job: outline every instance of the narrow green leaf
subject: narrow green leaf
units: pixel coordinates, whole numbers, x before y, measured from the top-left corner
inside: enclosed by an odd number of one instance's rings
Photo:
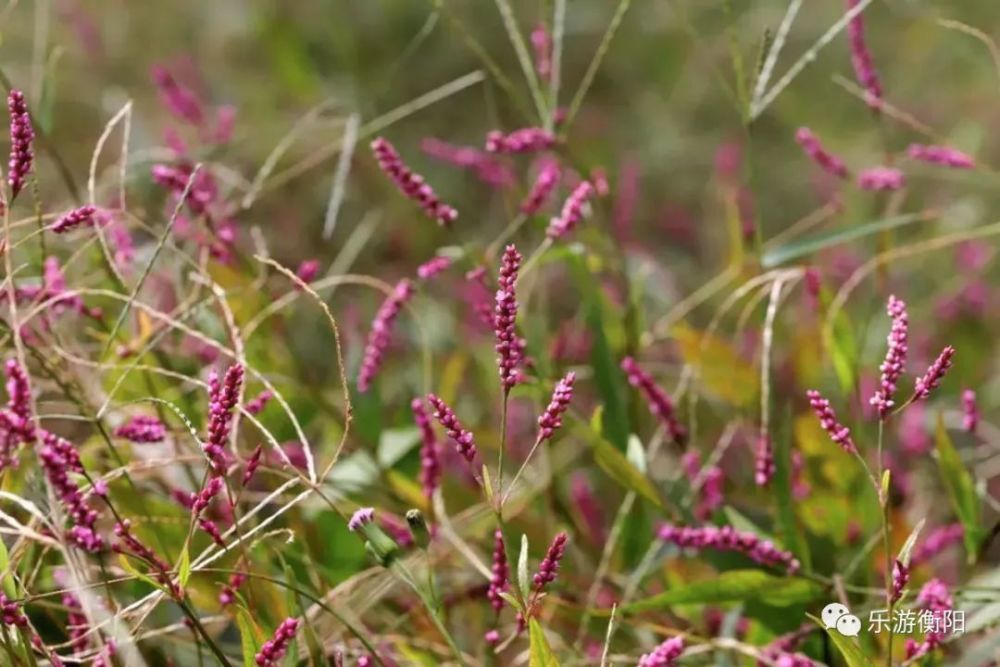
[[[6,546],[2,540],[0,540],[0,572],[5,573],[2,580],[2,587],[4,592],[9,598],[16,599],[17,595],[15,583],[12,574],[7,570],[10,568],[9,555]]]
[[[527,535],[522,534],[521,545],[518,561],[518,583],[520,590],[522,596],[527,596],[529,589],[530,591],[528,576],[528,567],[529,545]]]
[[[190,553],[189,549],[185,546],[182,551],[178,567],[178,575],[179,585],[182,590],[185,588],[191,573],[191,566]]]
[[[160,590],[163,590],[163,586],[149,576],[137,570],[131,562],[125,555],[121,554],[119,557],[119,562],[122,568],[131,575],[147,583]]]
[[[854,331],[846,313],[840,309],[835,318],[831,328],[830,335],[826,336],[825,346],[830,354],[841,388],[845,392],[851,392],[854,387],[856,376],[856,365],[858,353]]]
[[[635,467],[621,452],[592,429],[586,428],[581,430],[592,449],[597,463],[607,474],[624,488],[635,492],[659,508],[664,510],[664,503],[652,482]]]
[[[832,231],[800,239],[765,252],[760,260],[763,268],[771,268],[800,257],[811,254],[820,250],[852,241],[883,231],[896,228],[913,222],[926,221],[929,217],[923,213],[912,213],[880,219],[863,224],[837,228]]]
[[[926,519],[921,519],[913,529],[901,548],[897,557],[900,562],[905,566],[909,566],[910,559],[912,550],[925,524]]]
[[[672,605],[740,602],[754,600],[777,606],[785,606],[812,601],[822,593],[822,588],[817,584],[803,578],[771,575],[761,570],[734,570],[721,573],[712,579],[682,585],[652,597],[640,600],[622,607],[622,611],[630,613],[661,609]]]
[[[811,615],[807,615],[818,625],[824,628],[831,640],[843,657],[848,667],[874,667],[874,664],[864,653],[857,642],[843,635],[835,629],[827,629],[819,619]]]
[[[937,419],[936,436],[937,461],[940,472],[955,512],[964,527],[964,536],[967,555],[970,563],[976,558],[982,533],[980,522],[980,504],[971,475],[962,462],[944,425],[942,417],[939,412]]]
[[[237,624],[240,632],[241,648],[244,667],[256,667],[256,662],[255,658],[258,648],[253,621],[244,609],[238,609],[236,616]]]
[[[536,619],[531,619],[529,623],[530,655],[529,667],[559,667],[559,663],[552,651],[545,636],[542,628]]]

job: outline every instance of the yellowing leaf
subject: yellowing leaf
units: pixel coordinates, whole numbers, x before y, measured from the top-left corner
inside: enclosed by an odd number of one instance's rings
[[[386,472],[387,480],[394,491],[410,506],[426,511],[429,509],[426,496],[424,495],[420,486],[410,478],[395,470],[390,470]]]
[[[935,442],[936,442],[938,466],[953,507],[964,528],[965,544],[969,562],[973,561],[977,555],[982,530],[980,524],[980,504],[971,475],[958,454],[944,425],[942,416],[938,413]]]
[[[559,662],[554,656],[542,629],[537,620],[531,619],[529,625],[530,655],[529,667],[559,667]]]
[[[674,327],[673,334],[683,359],[698,371],[700,382],[710,394],[731,404],[741,406],[749,405],[756,395],[758,379],[756,371],[738,352],[733,346],[723,339],[694,329],[683,323]]]

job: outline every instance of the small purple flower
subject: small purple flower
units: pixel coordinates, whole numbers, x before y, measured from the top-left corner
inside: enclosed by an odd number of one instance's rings
[[[540,79],[545,82],[550,78],[552,71],[552,41],[544,23],[538,23],[529,36],[534,51],[536,70]]]
[[[21,604],[10,599],[4,593],[0,592],[0,621],[6,626],[27,627],[28,621],[21,608]]]
[[[539,432],[538,437],[538,443],[550,438],[553,434],[562,424],[562,416],[568,408],[573,396],[573,386],[576,376],[574,372],[570,372],[559,381],[554,390],[549,404],[544,412],[538,419]]]
[[[364,526],[369,524],[374,520],[375,516],[374,508],[370,507],[364,507],[366,508],[361,508],[354,512],[348,523],[348,529],[352,532],[356,532]]]
[[[951,346],[946,346],[928,369],[925,374],[916,381],[914,398],[919,400],[927,398],[930,394],[932,390],[938,387],[940,382],[951,366],[953,357],[955,353],[955,348]]]
[[[364,352],[357,382],[358,391],[362,393],[367,392],[380,368],[391,340],[393,326],[404,306],[410,299],[415,291],[410,280],[402,279],[396,285],[392,293],[388,296],[379,309],[373,321]]]
[[[487,596],[498,615],[504,606],[504,600],[500,594],[509,589],[509,567],[501,531],[497,529],[494,534],[494,546],[491,576]]]
[[[477,450],[472,433],[464,429],[452,409],[441,399],[433,394],[428,394],[427,399],[435,409],[434,416],[445,430],[450,438],[456,443],[458,451],[467,462],[472,463],[476,455]]]
[[[723,551],[733,551],[742,553],[759,564],[783,568],[791,575],[800,569],[800,562],[789,552],[781,550],[769,540],[763,540],[753,533],[738,531],[729,526],[718,527],[710,525],[702,528],[682,527],[665,524],[658,531],[658,539],[683,548],[703,549],[707,548]]]
[[[555,136],[549,131],[536,127],[529,127],[516,130],[508,134],[494,130],[487,134],[485,145],[487,151],[491,153],[522,153],[543,151],[552,148],[556,141]]]
[[[908,148],[907,152],[910,158],[941,166],[960,169],[975,169],[975,161],[973,157],[956,149],[946,146],[911,144]]]
[[[277,667],[282,657],[286,654],[289,645],[294,638],[298,630],[299,622],[297,618],[288,618],[279,625],[272,639],[265,642],[261,649],[255,656],[255,661],[258,667]]]
[[[838,421],[835,413],[830,405],[829,401],[823,398],[819,392],[810,389],[807,393],[811,406],[819,419],[821,427],[828,433],[833,441],[850,454],[858,451],[850,435],[850,430]]]
[[[766,434],[761,434],[758,438],[756,447],[755,458],[755,482],[757,486],[765,487],[769,484],[775,473],[776,468],[774,456],[774,451],[771,439]]]
[[[202,447],[210,462],[214,475],[222,474],[226,464],[225,446],[228,442],[233,419],[233,411],[238,403],[244,377],[244,367],[239,364],[234,364],[228,368],[221,384],[217,373],[213,370],[209,378],[209,414],[208,435]]]
[[[71,479],[70,472],[83,473],[83,468],[77,450],[70,442],[48,431],[42,431],[41,436],[41,447],[37,452],[43,469],[53,490],[65,509],[73,525],[69,532],[71,540],[79,547],[90,552],[98,552],[104,548],[104,540],[96,531],[96,524],[99,513],[88,505],[77,483]]]
[[[392,144],[382,137],[378,137],[371,143],[371,147],[380,167],[394,182],[401,193],[419,204],[427,216],[438,221],[441,226],[448,226],[457,219],[459,213],[453,208],[443,203],[420,175],[416,174],[406,166],[401,157]]]
[[[977,429],[980,417],[975,390],[967,389],[963,391],[961,399],[963,414],[963,428],[970,433],[974,433]]]
[[[296,275],[303,283],[311,283],[319,275],[321,266],[319,260],[315,259],[309,259],[301,262],[296,270]]]
[[[114,435],[138,444],[155,443],[162,442],[166,436],[166,426],[158,419],[152,416],[138,415],[115,429]]]
[[[495,349],[498,355],[497,360],[500,378],[505,394],[518,383],[520,375],[517,368],[523,357],[523,350],[516,332],[516,320],[518,308],[516,297],[516,284],[522,257],[514,245],[508,245],[505,250],[498,277],[498,288],[495,298],[494,329],[496,340]]]
[[[554,159],[546,159],[541,165],[532,188],[521,205],[521,211],[526,215],[533,215],[538,213],[558,186],[562,176],[562,169],[558,161]]]
[[[269,389],[265,389],[245,404],[244,409],[251,415],[257,415],[261,413],[274,396],[274,393]]]
[[[669,639],[665,641],[658,646],[652,652],[642,655],[639,660],[638,667],[672,667],[677,664],[676,659],[681,656],[684,650],[684,642],[682,637],[678,636]]]
[[[435,276],[448,269],[452,264],[451,258],[443,256],[435,256],[422,264],[418,267],[417,272],[418,277],[423,280],[429,280]]]
[[[239,571],[231,575],[227,583],[223,588],[219,595],[219,602],[224,607],[234,603],[236,600],[236,594],[238,590],[247,580],[247,576]]]
[[[894,191],[903,188],[905,184],[905,177],[902,171],[890,167],[878,166],[861,171],[858,176],[858,187],[864,190],[873,191]]]
[[[34,155],[32,146],[35,136],[31,120],[23,94],[20,90],[12,89],[8,96],[8,107],[10,119],[10,133],[11,143],[8,167],[8,183],[11,189],[11,200],[15,198],[23,187],[27,176],[32,170]]]
[[[627,375],[629,384],[638,389],[645,396],[650,412],[662,421],[670,437],[677,442],[682,442],[686,437],[686,430],[677,419],[673,403],[669,396],[654,382],[652,377],[640,368],[633,357],[625,357],[621,363],[621,368]]]
[[[909,580],[909,568],[903,564],[900,560],[895,559],[893,563],[892,572],[892,586],[889,595],[888,603],[893,604],[899,600]]]
[[[56,221],[51,227],[51,231],[57,234],[66,233],[81,225],[93,226],[95,223],[96,208],[91,205],[86,205],[67,212]]]
[[[208,507],[212,500],[222,489],[224,484],[222,478],[216,476],[209,479],[201,491],[192,493],[191,496],[191,509],[196,515],[202,512]]]
[[[951,546],[962,542],[964,535],[964,527],[960,522],[941,526],[930,532],[924,540],[912,550],[910,561],[911,567],[915,567],[929,561]]]
[[[847,31],[853,65],[858,82],[866,92],[866,100],[870,107],[876,108],[881,104],[882,92],[881,84],[865,39],[863,17],[859,12],[848,24]],[[860,0],[847,0],[847,7],[849,11],[855,8]]]
[[[159,91],[161,99],[170,112],[179,119],[200,127],[204,121],[204,113],[201,101],[193,91],[179,83],[175,78],[164,66],[154,66],[151,71],[151,76]]]
[[[495,187],[504,187],[512,185],[516,179],[510,167],[495,157],[476,148],[468,146],[456,146],[432,137],[428,137],[422,140],[421,148],[427,155],[462,168],[473,170],[482,182]]]
[[[701,485],[698,491],[698,502],[694,512],[695,516],[701,520],[708,520],[716,510],[722,507],[725,501],[724,494],[725,475],[723,470],[717,466],[710,466],[702,470],[701,455],[696,451],[692,450],[685,453],[681,460],[682,466],[689,479],[694,480],[701,479]]]
[[[555,537],[549,547],[545,556],[539,565],[539,569],[533,578],[534,591],[540,592],[545,586],[555,580],[559,570],[560,563],[564,556],[566,547],[568,540],[568,535],[564,532],[560,532]]]
[[[839,178],[843,179],[848,177],[848,170],[843,160],[826,150],[816,135],[808,128],[800,127],[796,133],[796,140],[810,158],[825,171]]]
[[[416,398],[411,401],[411,408],[415,422],[421,435],[421,448],[420,452],[421,466],[420,478],[425,496],[430,498],[440,484],[441,472],[441,466],[438,442],[431,424],[430,418],[421,399]]]
[[[565,202],[559,216],[552,218],[546,232],[548,239],[557,240],[574,230],[583,218],[588,208],[588,202],[595,192],[594,186],[588,181],[582,181],[571,193]]]
[[[243,477],[241,483],[244,488],[250,483],[262,461],[263,449],[262,445],[258,445],[254,450],[247,462]]]
[[[878,410],[880,417],[884,419],[889,413],[894,404],[892,398],[896,390],[896,385],[905,368],[906,359],[908,350],[908,315],[905,302],[892,295],[888,298],[887,313],[893,321],[887,339],[888,350],[884,361],[880,366],[881,376],[879,389],[870,400],[870,404]]]

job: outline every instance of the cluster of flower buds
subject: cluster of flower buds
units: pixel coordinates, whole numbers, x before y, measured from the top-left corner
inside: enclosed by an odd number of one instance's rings
[[[771,542],[749,532],[738,531],[729,526],[718,527],[708,526],[699,528],[691,527],[680,527],[667,524],[662,526],[658,532],[659,539],[683,548],[703,549],[708,548],[723,551],[735,551],[744,554],[756,562],[761,564],[785,569],[790,575],[800,570],[800,562],[791,553],[780,549]]]

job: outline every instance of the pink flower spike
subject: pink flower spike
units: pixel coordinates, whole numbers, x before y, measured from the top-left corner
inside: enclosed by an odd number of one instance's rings
[[[390,344],[393,326],[403,308],[413,295],[414,289],[411,281],[407,279],[401,279],[396,285],[393,291],[385,300],[378,311],[372,325],[364,352],[357,382],[358,392],[365,393],[369,389],[382,364],[386,352]]]
[[[588,202],[595,192],[594,186],[588,181],[582,181],[571,193],[564,204],[559,216],[552,218],[546,232],[548,239],[557,240],[574,230],[589,209]]]
[[[472,433],[464,429],[452,409],[441,399],[433,394],[428,394],[427,399],[435,409],[434,416],[445,430],[450,438],[456,443],[459,454],[468,462],[472,463],[476,455],[477,450]]]
[[[848,170],[845,164],[840,158],[825,150],[818,137],[805,127],[800,127],[796,134],[796,140],[810,158],[825,171],[841,179],[847,178]]]
[[[799,571],[800,563],[791,552],[784,551],[775,546],[771,541],[762,539],[752,532],[738,531],[730,526],[715,527],[711,525],[700,528],[675,526],[666,523],[658,531],[658,539],[682,548],[705,549],[707,548],[720,551],[733,551],[742,553],[759,564],[785,569],[790,575]]]
[[[634,358],[626,356],[621,363],[621,368],[627,375],[629,384],[639,390],[645,397],[651,413],[659,418],[665,426],[670,437],[677,442],[682,442],[686,437],[686,430],[676,418],[673,402],[663,389],[659,387],[648,373],[640,369]]]
[[[850,435],[850,430],[839,422],[828,400],[824,399],[818,391],[810,390],[806,392],[811,406],[819,419],[821,427],[828,433],[833,441],[849,453],[855,453],[857,449]]]
[[[972,389],[968,389],[962,392],[963,428],[970,433],[974,433],[977,429],[980,417],[977,403],[976,394]]]
[[[161,66],[154,66],[151,71],[151,76],[159,91],[162,102],[177,118],[196,126],[202,125],[204,121],[204,114],[201,101],[193,91],[179,83],[167,69]]]
[[[296,270],[296,276],[305,283],[310,283],[314,281],[319,274],[321,268],[319,260],[313,259],[309,259],[300,263]]]
[[[540,563],[538,571],[533,578],[533,584],[536,592],[540,591],[548,584],[552,582],[556,579],[561,561],[564,557],[566,545],[568,541],[568,535],[564,532],[560,532],[555,537],[549,547],[546,555]]]
[[[287,651],[289,645],[294,638],[298,630],[299,622],[297,618],[288,618],[280,624],[271,640],[265,642],[261,649],[255,656],[255,662],[258,667],[277,667]]]
[[[551,438],[554,433],[562,424],[562,416],[568,408],[573,396],[573,385],[576,377],[574,372],[570,372],[559,381],[554,390],[550,401],[544,413],[538,418],[539,432],[537,440],[541,442]]]
[[[30,117],[23,94],[20,90],[12,89],[8,96],[8,107],[10,119],[10,133],[11,143],[8,167],[8,183],[11,189],[11,199],[15,198],[23,187],[27,176],[32,170],[34,155],[32,147],[35,135]]]
[[[888,604],[893,604],[899,600],[909,580],[909,568],[896,558],[893,563],[892,572],[892,587],[889,596]]]
[[[952,359],[955,353],[955,348],[951,346],[946,346],[931,365],[923,376],[916,381],[914,399],[926,399],[930,394],[932,390],[938,387],[941,380],[950,368],[952,364]]]
[[[95,218],[96,208],[90,205],[86,205],[81,207],[71,210],[59,218],[51,227],[51,231],[57,234],[62,234],[71,231],[77,227],[84,224],[90,226],[95,225]]]
[[[263,449],[262,445],[258,445],[254,450],[247,462],[243,477],[241,483],[244,488],[250,483],[262,461]]]
[[[361,508],[354,512],[348,523],[348,529],[352,532],[356,532],[364,526],[369,524],[374,520],[375,516],[374,508],[370,507],[364,507],[366,508]]]
[[[892,398],[896,390],[897,383],[905,368],[908,349],[908,315],[905,302],[892,295],[888,298],[887,313],[892,321],[891,327],[887,339],[887,353],[884,361],[880,366],[881,376],[879,388],[869,402],[877,409],[880,417],[884,419],[889,413],[894,404]]]
[[[866,93],[866,100],[869,106],[876,109],[880,106],[882,97],[882,87],[865,40],[863,17],[859,12],[848,24],[847,31],[851,54],[852,62],[858,82]],[[850,12],[859,4],[860,0],[847,0],[847,7]]]
[[[487,596],[493,608],[499,614],[505,604],[501,594],[509,588],[509,567],[501,531],[497,529],[494,534],[494,542],[493,561],[489,586]]]
[[[911,553],[910,564],[912,568],[929,561],[948,548],[956,544],[961,543],[964,537],[964,527],[960,522],[941,526],[932,531]]]
[[[516,297],[516,284],[522,257],[514,245],[508,245],[505,250],[498,276],[498,289],[495,296],[494,330],[496,339],[495,348],[500,378],[505,394],[518,383],[520,375],[517,369],[523,358],[523,349],[516,331],[516,320],[518,308]]]
[[[959,169],[974,169],[976,165],[973,157],[952,147],[931,145],[912,144],[908,147],[907,154],[913,159],[941,166]]]
[[[429,280],[439,274],[446,270],[451,266],[452,262],[451,258],[444,256],[435,256],[422,264],[418,267],[417,272],[418,277],[423,280]]]
[[[166,436],[166,427],[160,420],[151,416],[137,415],[114,430],[114,435],[137,444],[156,443],[162,442]]]
[[[491,153],[523,153],[544,151],[553,147],[556,142],[555,136],[549,131],[536,127],[529,127],[516,130],[506,135],[499,131],[492,131],[487,134],[485,145],[486,150]]]
[[[227,583],[223,588],[219,595],[219,601],[222,606],[225,607],[235,602],[237,590],[246,582],[247,576],[239,571],[231,575]]]
[[[895,191],[903,188],[905,184],[905,176],[900,170],[889,167],[878,166],[867,169],[861,172],[858,177],[858,185],[861,189],[869,191]]]
[[[469,146],[456,146],[432,137],[422,139],[421,148],[424,153],[434,158],[462,168],[472,170],[482,182],[497,188],[511,186],[515,181],[515,177],[510,167],[496,157],[477,148]]]
[[[420,452],[421,466],[420,478],[424,493],[427,498],[431,497],[440,484],[441,472],[441,466],[438,442],[432,427],[430,418],[421,399],[415,397],[411,403],[411,408],[415,422],[421,435],[421,448]]]
[[[244,377],[243,365],[234,364],[227,369],[224,379],[220,382],[217,373],[213,370],[209,378],[209,416],[208,435],[203,445],[203,450],[208,458],[214,475],[219,475],[224,472],[226,464],[225,446],[228,444],[233,417],[233,411],[238,403]]]
[[[559,184],[562,174],[562,170],[558,161],[554,159],[544,160],[539,170],[535,181],[530,191],[521,205],[521,211],[526,215],[534,215],[540,211]]]
[[[774,452],[771,440],[767,435],[762,434],[758,437],[756,449],[755,474],[755,485],[764,487],[769,484],[775,473],[776,468],[774,456]]]
[[[541,81],[547,81],[551,75],[552,65],[551,55],[552,49],[552,42],[546,27],[543,23],[539,23],[531,33],[530,38],[534,50],[536,70]]]
[[[453,208],[443,203],[420,175],[416,174],[406,166],[401,157],[392,144],[381,136],[371,142],[371,148],[380,167],[394,182],[401,193],[419,204],[427,216],[438,221],[441,226],[448,226],[457,219],[459,213]]]
[[[269,389],[265,389],[245,404],[244,409],[251,415],[258,415],[263,411],[274,396],[273,392]]]
[[[677,664],[676,659],[681,656],[684,650],[684,642],[683,638],[678,636],[669,639],[665,641],[658,646],[652,652],[642,655],[639,660],[638,667],[673,667]]]

